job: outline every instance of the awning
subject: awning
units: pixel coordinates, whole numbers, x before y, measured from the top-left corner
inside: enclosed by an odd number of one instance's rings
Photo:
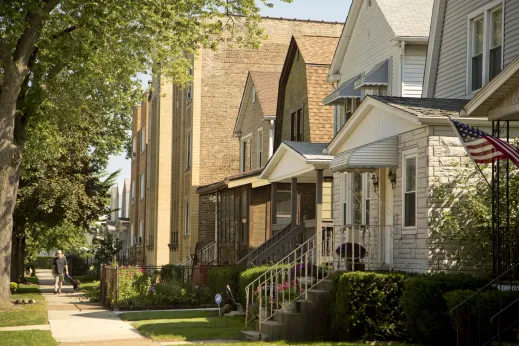
[[[340,172],[373,170],[378,168],[393,167],[398,167],[398,136],[388,138],[370,143],[366,145],[358,147],[336,155],[332,161],[330,168],[333,172]]]
[[[382,62],[377,64],[372,70],[366,73],[363,73],[361,77],[357,80],[356,80],[354,84],[354,88],[357,89],[364,87],[384,85],[388,85],[389,75],[389,59]]]
[[[354,86],[355,82],[362,76],[359,74],[342,84],[323,100],[323,105],[331,105],[338,104],[342,103],[345,98],[361,98],[360,90],[356,90]]]

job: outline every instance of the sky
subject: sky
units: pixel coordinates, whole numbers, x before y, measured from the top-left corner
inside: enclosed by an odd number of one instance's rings
[[[274,5],[273,9],[260,4],[261,0],[256,0],[261,10],[263,16],[304,19],[345,22],[347,14],[351,4],[351,0],[295,0],[291,3],[287,3],[277,0],[270,0]],[[107,172],[111,173],[117,170],[121,171],[116,181],[121,182],[126,178],[131,178],[131,162],[125,158],[125,154],[121,153],[120,155],[111,157]],[[142,75],[138,77],[142,82],[145,89],[148,84],[149,76]]]

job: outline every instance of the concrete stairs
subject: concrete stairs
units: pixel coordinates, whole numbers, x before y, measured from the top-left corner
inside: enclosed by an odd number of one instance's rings
[[[329,327],[327,315],[332,284],[332,280],[323,280],[307,292],[307,301],[303,297],[293,302],[285,309],[279,310],[268,320],[261,324],[261,336],[259,332],[259,321],[255,319],[255,331],[244,331],[242,334],[244,340],[255,341],[259,340],[268,341],[275,341],[279,340],[296,341],[319,340],[325,335]]]

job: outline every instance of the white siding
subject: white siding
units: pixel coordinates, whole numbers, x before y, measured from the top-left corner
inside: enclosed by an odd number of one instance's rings
[[[414,47],[409,47],[405,49],[405,53],[403,65],[402,97],[421,97],[425,68],[427,47],[425,46],[421,47],[418,46]]]
[[[504,33],[504,65],[505,67],[515,59],[519,54],[519,1],[515,0],[505,0]]]
[[[377,4],[374,0],[371,7],[363,5],[358,16],[341,68],[341,83],[346,81],[362,72],[371,70],[377,64],[392,56],[392,63],[390,67],[390,72],[392,79],[388,88],[388,94],[392,96],[400,96],[399,84],[400,82],[400,46],[397,42],[393,41],[395,35]]]

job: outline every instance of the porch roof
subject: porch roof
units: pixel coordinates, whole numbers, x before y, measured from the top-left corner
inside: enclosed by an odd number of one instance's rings
[[[269,182],[289,182],[291,178],[298,178],[298,182],[305,183],[312,183],[316,181],[315,170],[321,169],[325,170],[324,176],[333,176],[329,170],[329,166],[334,156],[322,153],[327,148],[327,143],[319,143],[299,142],[283,141],[267,164],[259,179],[263,179]]]
[[[350,79],[341,85],[336,89],[328,96],[323,100],[323,105],[332,105],[337,104],[341,102],[346,98],[360,98],[361,94],[360,90],[354,88],[355,83],[361,76],[360,74]]]
[[[392,167],[398,167],[398,136],[393,136],[346,151],[336,155],[331,163],[330,168],[333,172],[361,171],[372,170],[377,168]]]

